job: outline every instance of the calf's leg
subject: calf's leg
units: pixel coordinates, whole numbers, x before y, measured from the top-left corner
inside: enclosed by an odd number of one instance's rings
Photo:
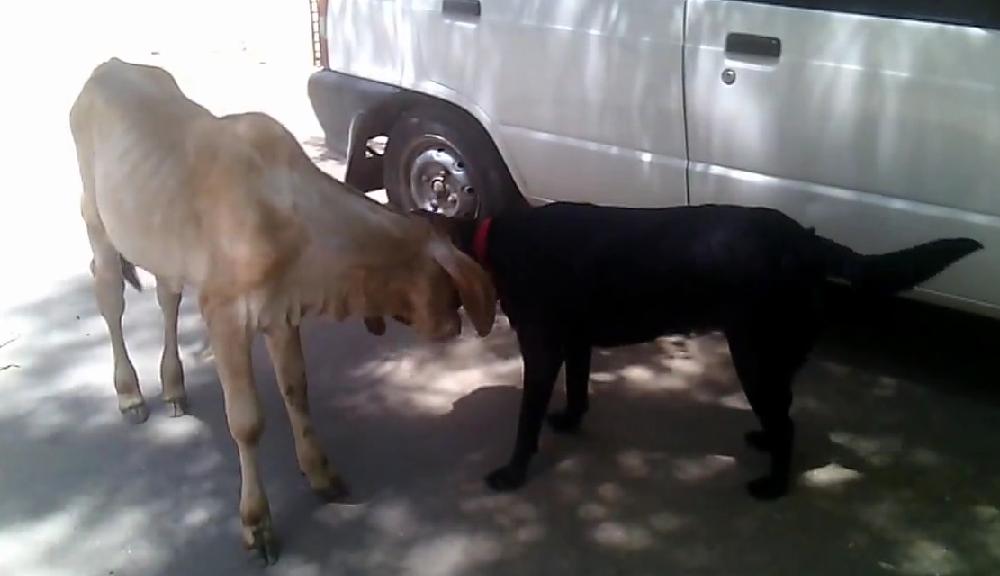
[[[85,209],[84,216],[88,236],[93,252],[92,270],[95,283],[95,293],[99,310],[107,325],[112,345],[114,372],[114,385],[117,394],[119,409],[128,422],[138,424],[147,420],[149,412],[139,387],[137,374],[127,351],[123,335],[122,320],[125,307],[124,292],[123,267],[121,256],[111,243],[105,232],[102,224],[96,215],[88,215]]]
[[[157,300],[162,312],[164,324],[164,343],[160,366],[160,375],[162,388],[163,399],[167,404],[173,417],[180,416],[186,414],[186,394],[184,384],[184,377],[183,366],[179,356],[177,339],[178,313],[181,300],[181,292],[172,290],[164,279],[157,278]]]
[[[253,332],[248,325],[246,310],[240,301],[220,303],[206,302],[203,298],[202,313],[206,321],[224,395],[226,415],[230,433],[237,446],[240,464],[241,484],[239,509],[244,543],[248,548],[257,552],[268,565],[275,562],[278,556],[277,542],[274,537],[268,503],[261,480],[258,462],[258,440],[264,429],[263,417],[252,372],[251,347]]]
[[[267,347],[275,369],[277,381],[291,424],[298,464],[313,490],[326,500],[334,500],[346,495],[347,487],[331,466],[315,435],[309,412],[306,376],[299,329],[288,324],[280,324],[269,329],[265,335]]]

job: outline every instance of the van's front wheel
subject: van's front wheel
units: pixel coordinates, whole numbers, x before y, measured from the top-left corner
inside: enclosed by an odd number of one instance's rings
[[[427,106],[405,112],[391,130],[385,150],[383,178],[390,203],[404,210],[421,209],[451,217],[478,217],[497,214],[519,199],[520,195],[501,157],[481,127],[463,115],[440,106]]]

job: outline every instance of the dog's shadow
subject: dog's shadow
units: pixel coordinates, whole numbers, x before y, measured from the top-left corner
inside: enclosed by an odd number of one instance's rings
[[[613,349],[593,349],[590,387],[591,407],[579,432],[561,435],[545,425],[539,451],[529,471],[529,482],[542,481],[555,471],[572,469],[582,458],[609,470],[620,469],[627,475],[665,478],[675,471],[677,461],[689,462],[690,467],[721,465],[750,479],[766,472],[767,459],[742,444],[743,433],[758,427],[730,363],[727,344],[720,334],[696,337],[671,336],[646,344]],[[455,434],[474,426],[482,430],[488,448],[480,456],[483,474],[507,461],[513,447],[521,392],[519,378],[510,385],[482,387],[456,401],[446,420]],[[564,373],[559,376],[548,412],[558,410],[565,402]],[[658,471],[654,461],[676,463]]]
[[[826,327],[807,364],[795,377],[793,414],[797,427],[794,467],[800,482],[810,483],[831,470],[847,479],[883,474],[893,466],[919,475],[929,467],[987,469],[977,454],[998,449],[980,439],[991,437],[990,412],[1000,405],[1000,388],[995,385],[994,351],[1000,349],[1000,334],[996,321],[910,300],[897,299],[859,303],[834,287],[830,292]],[[725,338],[719,334],[662,338],[649,344],[592,352],[591,409],[579,434],[567,437],[544,430],[542,449],[530,474],[543,477],[569,454],[581,454],[593,446],[596,450],[648,452],[683,458],[712,455],[735,459],[735,467],[746,480],[766,471],[766,457],[743,445],[743,433],[758,427],[734,371]],[[504,405],[508,420],[495,423],[503,429],[512,429],[516,416],[516,398],[476,400],[486,405]],[[549,411],[563,403],[561,374]],[[957,411],[969,415],[968,429],[947,416]],[[511,390],[473,392],[507,396]]]

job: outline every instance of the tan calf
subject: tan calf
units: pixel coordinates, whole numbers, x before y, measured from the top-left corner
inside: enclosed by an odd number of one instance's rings
[[[401,215],[367,199],[315,168],[288,130],[266,115],[253,113],[218,118],[184,96],[166,70],[111,60],[95,68],[70,112],[83,187],[81,210],[94,255],[92,266],[99,308],[109,327],[114,358],[114,380],[120,410],[131,422],[143,422],[149,414],[122,336],[123,279],[135,280],[132,264],[154,273],[165,326],[165,343],[160,371],[164,396],[174,416],[185,413],[185,391],[176,335],[181,289],[186,286],[197,289],[223,388],[229,429],[238,449],[242,479],[239,510],[246,544],[273,562],[276,552],[267,501],[260,478],[257,444],[264,425],[252,373],[250,347],[255,334],[263,331],[292,427],[298,463],[313,489],[334,499],[344,488],[317,441],[310,422],[304,365],[298,325],[305,315],[363,316],[371,332],[384,332],[383,316],[396,316],[426,338],[444,340],[460,333],[459,305],[464,306],[480,336],[491,331],[495,310],[494,291],[485,272],[420,219]]]

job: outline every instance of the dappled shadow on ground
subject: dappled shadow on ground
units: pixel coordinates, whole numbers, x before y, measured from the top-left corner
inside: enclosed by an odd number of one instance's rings
[[[448,345],[421,344],[397,326],[381,339],[367,335],[357,320],[343,324],[308,323],[305,340],[315,425],[331,459],[353,486],[349,503],[323,505],[312,496],[296,468],[289,428],[262,345],[255,348],[256,373],[269,427],[262,442],[263,475],[284,554],[271,574],[831,574],[891,572],[906,574],[988,573],[1000,563],[1000,451],[995,443],[999,393],[989,388],[994,324],[917,305],[896,303],[861,321],[862,313],[840,314],[797,382],[799,482],[793,496],[772,504],[753,502],[743,492],[743,482],[761,473],[768,462],[742,446],[741,434],[755,424],[732,373],[725,342],[718,336],[668,338],[627,349],[594,352],[593,405],[579,437],[545,435],[528,486],[513,495],[487,492],[480,478],[509,455],[519,399],[520,364],[513,336],[503,323],[484,341],[467,337]],[[0,572],[115,575],[242,574],[259,570],[239,549],[237,516],[238,468],[213,367],[204,350],[204,333],[192,302],[184,304],[181,340],[193,415],[170,420],[155,399],[161,325],[153,291],[129,294],[126,335],[154,416],[144,426],[128,427],[118,417],[112,388],[109,343],[85,276],[12,312],[31,328],[0,350],[0,364],[20,365],[0,375]]]

